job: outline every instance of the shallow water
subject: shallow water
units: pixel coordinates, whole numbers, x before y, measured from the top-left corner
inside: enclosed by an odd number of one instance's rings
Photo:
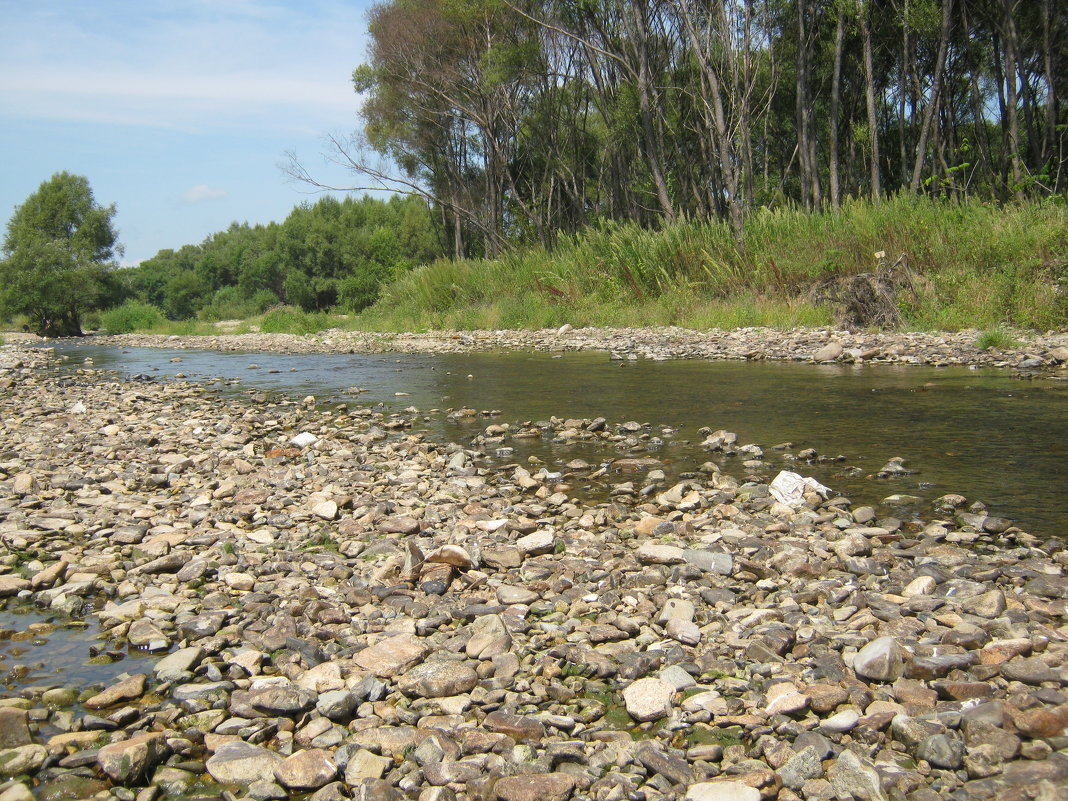
[[[108,684],[121,673],[148,670],[146,659],[156,659],[160,655],[134,650],[127,653],[110,648],[103,650],[106,643],[99,638],[99,629],[95,617],[88,615],[83,622],[52,614],[29,606],[9,602],[7,608],[0,608],[0,698],[21,686],[72,687],[79,689],[96,684]],[[90,654],[100,650],[100,655],[91,658]]]
[[[70,365],[80,366],[89,357],[93,366],[163,379],[180,373],[193,380],[240,379],[239,389],[277,391],[298,397],[313,393],[320,402],[352,401],[391,408],[500,410],[492,422],[516,422],[561,417],[606,417],[610,422],[651,422],[654,436],[665,426],[675,429],[655,455],[669,463],[669,474],[690,470],[708,457],[696,446],[701,426],[738,432],[740,443],[754,442],[766,448],[770,475],[782,465],[815,477],[859,503],[877,503],[890,494],[913,494],[928,500],[953,491],[987,504],[992,513],[1006,516],[1041,537],[1066,535],[1065,480],[1068,476],[1068,386],[1065,381],[1017,381],[1003,371],[905,366],[856,366],[686,360],[617,362],[600,351],[559,355],[519,353],[346,355],[293,355],[154,349],[120,349],[66,344],[59,349]],[[552,466],[580,456],[591,460],[605,456],[604,449],[584,452],[536,440],[507,442],[516,451],[501,460],[523,461],[533,453]],[[792,442],[791,452],[810,447],[825,455],[844,455],[859,476],[838,465],[784,464],[770,446]],[[440,415],[429,415],[426,425],[431,432],[464,443],[491,421],[480,417],[469,423],[449,423]],[[871,478],[890,457],[903,457],[916,474],[892,479]]]

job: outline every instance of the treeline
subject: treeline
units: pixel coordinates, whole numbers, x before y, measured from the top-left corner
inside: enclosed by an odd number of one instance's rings
[[[689,218],[728,221],[739,246],[750,209],[795,204],[804,209],[836,209],[847,196],[879,200],[898,191],[1000,202],[1063,193],[1068,186],[1068,16],[1056,0],[501,0],[385,0],[371,10],[369,61],[354,72],[355,88],[364,93],[362,138],[334,141],[338,156],[366,179],[363,183],[422,194],[435,206],[452,256],[495,256],[516,243],[554,244],[558,236],[606,219],[656,227]]]
[[[354,313],[376,301],[381,285],[413,267],[442,255],[442,242],[427,203],[419,198],[395,196],[387,200],[324,197],[315,204],[297,206],[283,222],[264,225],[232,224],[227,230],[208,237],[202,244],[163,250],[136,267],[111,273],[113,303],[123,298],[153,305],[174,321],[196,317],[210,321],[252,316],[280,303],[311,311],[335,308]]]

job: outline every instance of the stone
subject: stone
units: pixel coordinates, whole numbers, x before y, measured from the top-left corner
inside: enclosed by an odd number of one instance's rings
[[[367,779],[380,779],[392,763],[389,759],[379,756],[365,749],[360,749],[351,756],[346,766],[344,781],[348,786],[355,786]]]
[[[825,362],[835,361],[843,354],[844,350],[841,344],[837,342],[831,342],[814,352],[812,356],[813,361],[818,363]]]
[[[15,748],[31,744],[33,739],[27,723],[27,710],[10,707],[0,707],[0,750]]]
[[[891,682],[899,678],[904,674],[907,652],[893,637],[885,636],[871,641],[854,656],[853,669],[857,676],[874,681]]]
[[[397,680],[397,687],[403,693],[411,697],[421,697],[432,698],[452,696],[472,690],[478,682],[478,676],[472,666],[463,662],[447,661],[432,661],[422,663],[403,674]]]
[[[170,750],[162,733],[158,732],[135,734],[128,739],[113,743],[100,748],[97,754],[97,762],[102,770],[117,784],[135,784],[144,778],[166,757]]]
[[[635,721],[642,722],[656,720],[670,715],[672,707],[672,700],[675,690],[673,686],[657,678],[644,678],[636,681],[623,690],[623,696],[627,712]]]
[[[1047,663],[1038,657],[1028,657],[1017,656],[1000,665],[1000,672],[1003,677],[1011,681],[1017,681],[1027,684],[1036,685],[1046,682],[1055,682],[1059,680],[1058,676]]]
[[[382,678],[391,678],[406,671],[423,660],[430,651],[419,639],[412,635],[400,634],[378,642],[357,653],[354,658],[356,664]]]
[[[792,715],[805,711],[809,705],[809,697],[801,693],[795,685],[789,682],[779,682],[771,687],[768,691],[765,709],[769,715],[777,714]]]
[[[101,709],[121,702],[139,698],[143,693],[147,675],[139,673],[132,675],[125,679],[104,689],[99,693],[84,701],[84,707],[91,709]]]
[[[761,801],[762,796],[760,790],[737,781],[722,780],[720,781],[698,782],[689,786],[684,797],[685,801]]]
[[[640,564],[670,565],[681,564],[685,562],[685,549],[675,546],[654,542],[643,542],[635,553]]]
[[[838,758],[828,771],[828,778],[833,789],[839,799],[855,799],[855,801],[889,801],[888,795],[882,788],[879,775],[874,766],[866,759],[858,756],[852,751],[848,749],[842,751]]]
[[[934,767],[949,770],[956,770],[963,766],[965,749],[963,742],[957,738],[946,733],[932,735],[923,740],[916,749],[916,757],[925,760]]]
[[[859,713],[854,710],[845,710],[819,722],[819,728],[824,731],[831,733],[844,733],[849,731],[856,727],[860,719]]]
[[[686,620],[670,619],[667,623],[665,629],[668,636],[684,645],[691,646],[695,646],[700,643],[702,637],[700,627],[695,623]]]
[[[823,776],[822,756],[817,748],[809,746],[792,755],[777,771],[784,786],[798,791],[807,780]]]
[[[204,655],[204,648],[195,646],[179,649],[161,658],[156,664],[153,670],[158,680],[163,681],[174,681],[189,673],[200,663]]]
[[[284,760],[282,756],[266,748],[239,740],[224,743],[217,748],[215,752],[205,763],[206,769],[216,782],[226,785],[241,785],[246,786],[258,780],[274,775],[274,768]]]
[[[269,716],[280,716],[293,717],[301,715],[315,707],[318,694],[313,691],[296,685],[268,687],[251,691],[245,701],[256,709]]]
[[[536,718],[514,714],[503,711],[495,711],[488,713],[481,724],[486,731],[508,735],[517,742],[524,743],[538,743],[545,737],[545,726]]]
[[[0,750],[0,777],[34,773],[44,762],[48,755],[46,748],[38,744],[30,744],[7,749]]]
[[[693,772],[686,760],[669,753],[659,746],[651,742],[644,742],[637,750],[636,755],[638,760],[647,770],[665,777],[674,785],[688,786],[693,780]]]
[[[322,749],[309,749],[298,751],[277,764],[274,769],[274,777],[283,787],[293,790],[315,790],[333,781],[337,776],[338,768],[330,752]]]
[[[493,786],[497,801],[567,801],[575,789],[576,781],[575,777],[565,773],[551,773],[501,777]]]
[[[5,574],[0,576],[0,598],[13,596],[24,590],[30,589],[31,585],[30,581],[15,575]]]
[[[543,530],[531,533],[516,540],[515,545],[524,557],[534,556],[552,553],[556,546],[556,538],[552,532]]]

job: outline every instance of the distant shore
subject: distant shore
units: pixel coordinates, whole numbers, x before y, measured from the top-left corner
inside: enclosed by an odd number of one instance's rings
[[[561,352],[580,351],[606,351],[616,358],[746,360],[914,364],[933,366],[968,366],[1008,368],[1068,375],[1068,332],[1040,334],[1013,330],[1014,348],[980,347],[982,334],[976,330],[934,333],[914,332],[854,332],[824,328],[783,330],[760,328],[700,331],[675,327],[639,328],[574,328],[566,326],[557,329],[515,330],[432,331],[420,333],[390,333],[331,330],[305,335],[260,333],[183,336],[146,334],[92,335],[71,342],[119,347],[147,347],[283,353],[448,353],[508,350]],[[6,334],[7,342],[46,343],[50,341],[23,334]]]

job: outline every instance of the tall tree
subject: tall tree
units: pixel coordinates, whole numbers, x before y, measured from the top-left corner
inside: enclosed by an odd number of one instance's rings
[[[104,290],[103,278],[106,271],[113,267],[116,254],[121,252],[113,222],[116,206],[103,207],[96,203],[86,177],[59,172],[46,181],[16,209],[8,223],[0,266],[0,307],[8,314],[25,315],[34,331],[43,336],[81,336],[81,315],[93,307]]]

